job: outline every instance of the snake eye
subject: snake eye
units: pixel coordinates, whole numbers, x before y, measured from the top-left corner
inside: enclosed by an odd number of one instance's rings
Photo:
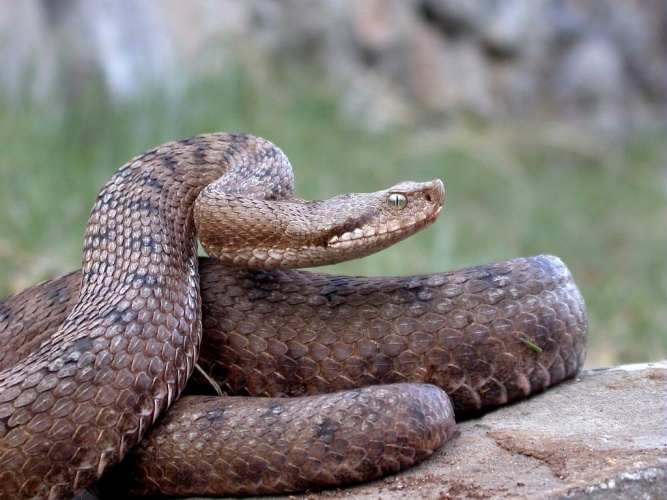
[[[400,210],[404,209],[407,205],[407,198],[405,194],[401,193],[390,193],[387,200],[389,207],[396,210]]]

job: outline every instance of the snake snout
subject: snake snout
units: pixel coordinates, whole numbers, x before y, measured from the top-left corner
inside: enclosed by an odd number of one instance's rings
[[[431,190],[427,194],[427,200],[441,205],[444,203],[446,191],[443,183],[440,179],[436,179],[431,182],[432,186]]]

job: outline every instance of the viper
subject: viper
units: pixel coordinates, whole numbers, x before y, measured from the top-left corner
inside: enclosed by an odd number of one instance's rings
[[[217,133],[165,144],[133,159],[116,173],[97,196],[86,231],[81,271],[25,290],[0,304],[0,493],[9,497],[69,498],[104,476],[98,486],[107,492],[121,485],[141,494],[192,495],[259,494],[302,490],[366,480],[409,467],[428,456],[452,435],[454,427],[452,401],[458,414],[519,399],[577,374],[586,353],[587,322],[584,302],[566,266],[556,257],[545,256],[509,261],[454,272],[402,278],[354,278],[322,275],[283,269],[321,265],[361,257],[395,243],[432,223],[441,212],[445,192],[441,182],[405,183],[374,193],[341,195],[321,202],[294,199],[291,166],[283,153],[270,142],[249,135]],[[200,395],[210,382],[236,398]],[[207,376],[204,385],[191,376],[196,362]],[[212,259],[197,259],[197,237]],[[179,397],[189,380],[188,396]]]

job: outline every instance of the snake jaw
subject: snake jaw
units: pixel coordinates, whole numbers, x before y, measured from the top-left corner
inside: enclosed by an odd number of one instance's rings
[[[409,219],[403,223],[399,221],[392,221],[385,225],[377,228],[370,234],[358,228],[352,231],[337,235],[332,236],[327,242],[325,246],[332,249],[346,250],[354,247],[360,245],[362,240],[367,240],[369,247],[373,246],[373,250],[367,253],[370,254],[392,245],[414,234],[434,222],[441,213],[441,207],[431,214],[413,219]]]

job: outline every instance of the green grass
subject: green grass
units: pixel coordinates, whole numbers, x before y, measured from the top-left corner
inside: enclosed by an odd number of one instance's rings
[[[666,160],[662,138],[648,134],[627,145],[600,144],[577,130],[538,122],[509,125],[451,124],[443,129],[399,129],[371,135],[341,121],[334,95],[311,78],[276,76],[272,83],[256,84],[241,71],[220,80],[195,85],[181,101],[172,104],[158,94],[132,104],[112,106],[95,85],[74,101],[58,99],[48,103],[0,104],[0,297],[78,266],[84,226],[96,192],[121,164],[143,151],[163,142],[209,131],[241,131],[263,136],[278,144],[293,162],[299,198],[326,198],[343,192],[380,190],[402,180],[443,179],[448,194],[441,220],[424,232],[375,256],[326,269],[331,272],[367,275],[429,273],[539,253],[558,254],[570,267],[587,301],[590,323],[589,366],[667,358],[667,234],[664,167]]]

